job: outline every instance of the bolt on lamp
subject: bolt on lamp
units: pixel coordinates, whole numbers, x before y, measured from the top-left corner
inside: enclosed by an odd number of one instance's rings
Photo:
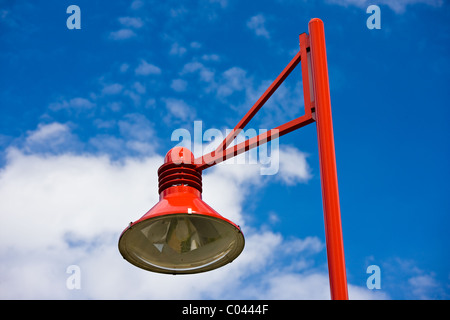
[[[126,260],[143,269],[160,273],[177,274],[189,274],[208,271],[218,268],[234,260],[243,250],[245,242],[243,234],[239,226],[219,214],[202,200],[202,171],[214,165],[309,124],[316,122],[317,131],[327,253],[331,298],[344,300],[348,298],[336,165],[325,39],[323,21],[314,17],[309,23],[309,34],[303,33],[299,36],[300,50],[215,151],[197,158],[186,148],[178,147],[171,149],[165,156],[164,163],[158,170],[160,201],[141,218],[131,223],[122,233],[119,239],[119,251]],[[233,146],[229,146],[237,136],[299,63],[302,71],[305,114],[271,130]]]

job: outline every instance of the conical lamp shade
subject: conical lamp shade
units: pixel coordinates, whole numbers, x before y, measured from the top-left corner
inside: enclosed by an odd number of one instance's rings
[[[186,148],[174,148],[166,155],[165,163],[159,170],[159,181],[160,201],[141,218],[128,226],[122,233],[119,240],[119,250],[124,258],[131,263],[143,269],[160,273],[179,274],[197,273],[212,270],[222,266],[234,260],[243,250],[245,241],[239,226],[220,215],[201,199],[201,173],[195,172],[195,167],[192,163],[193,157],[192,153]]]

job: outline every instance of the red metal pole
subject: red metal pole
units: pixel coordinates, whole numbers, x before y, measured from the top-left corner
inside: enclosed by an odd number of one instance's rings
[[[319,19],[315,18],[309,22],[309,30],[311,61],[314,91],[314,98],[317,128],[321,178],[327,253],[330,285],[331,299],[336,300],[348,300],[348,294],[345,263],[341,219],[337,175],[334,140],[331,108],[328,73],[326,54],[326,48],[323,22]]]

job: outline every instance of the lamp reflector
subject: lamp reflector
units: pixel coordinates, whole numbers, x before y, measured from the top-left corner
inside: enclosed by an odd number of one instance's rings
[[[141,268],[151,271],[174,274],[191,273],[196,273],[215,269],[232,261],[243,250],[244,239],[240,230],[233,225],[221,219],[205,215],[181,213],[161,216],[145,220],[128,229],[121,238],[120,250],[129,262]]]

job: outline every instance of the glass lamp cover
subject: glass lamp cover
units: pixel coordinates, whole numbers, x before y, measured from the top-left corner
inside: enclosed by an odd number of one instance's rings
[[[171,274],[194,273],[215,269],[232,261],[241,253],[244,245],[244,237],[237,227],[225,220],[207,215],[181,213],[159,216],[141,221],[124,232],[119,243],[119,248],[123,256],[131,263],[141,268],[152,271]]]

